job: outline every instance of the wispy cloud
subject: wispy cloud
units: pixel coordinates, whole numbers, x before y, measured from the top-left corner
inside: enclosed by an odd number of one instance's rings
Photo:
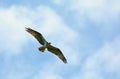
[[[115,28],[113,27],[119,27],[117,26],[113,26],[117,24],[115,23],[118,23],[118,19],[120,18],[119,16],[120,12],[120,4],[119,6],[120,1],[118,0],[111,1],[105,0],[83,0],[85,1],[81,0],[71,0],[70,3],[71,8],[68,8],[72,11],[74,11],[77,16],[76,15],[76,20],[77,19],[84,22],[85,20],[86,22],[84,23],[88,23],[88,21],[94,22],[98,28],[98,26],[101,28],[106,28],[104,29],[108,28],[107,29],[106,31],[110,29],[110,30],[113,29]],[[81,18],[77,18],[78,16]]]
[[[0,33],[1,31],[0,35],[1,37],[0,41],[2,45],[0,47],[1,51],[0,49],[0,52],[10,54],[14,53],[15,55],[15,53],[20,51],[22,49],[20,49],[25,40],[26,40],[25,35],[24,29],[25,25],[25,20],[27,23],[27,20],[22,19],[22,20],[18,18],[16,8],[14,7],[12,7],[7,9],[1,8],[0,9],[0,27],[1,25]]]
[[[103,79],[108,78],[113,79],[114,75],[115,77],[114,73],[116,73],[116,79],[119,79],[119,77],[117,73],[119,73],[120,61],[119,63],[120,57],[120,38],[119,36],[115,38],[114,41],[110,42],[108,42],[97,52],[91,56],[89,56],[85,62],[82,67],[83,67],[81,72],[79,73],[82,75],[79,75],[81,76],[75,75],[78,76],[78,77],[76,78],[76,77],[74,78],[79,79],[77,78],[79,77],[81,78],[84,79],[89,79],[87,78],[92,79]],[[112,75],[110,76],[106,76],[106,74],[108,75]]]
[[[118,0],[111,1],[105,0],[83,0],[85,1],[81,0],[74,0],[68,1],[69,3],[69,7],[67,7],[67,10],[72,13],[72,12],[75,14],[73,14],[75,22],[78,25],[73,27],[79,28],[80,32],[85,30],[85,34],[86,32],[88,36],[88,40],[90,38],[89,35],[88,31],[93,31],[91,32],[96,33],[94,34],[90,35],[93,36],[95,40],[96,37],[97,36],[99,38],[98,40],[106,42],[106,41],[111,40],[118,35],[119,35],[120,31],[119,33],[120,28],[119,25],[120,25],[119,21],[120,17],[119,18],[120,10],[120,4],[119,6],[120,1]],[[96,34],[96,35],[95,37],[95,35]]]
[[[66,0],[51,0],[54,4],[59,5],[63,5],[65,1]]]

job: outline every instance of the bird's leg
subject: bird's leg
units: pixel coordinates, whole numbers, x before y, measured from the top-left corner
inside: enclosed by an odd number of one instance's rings
[[[44,52],[46,47],[42,46],[42,47],[37,48],[42,52]]]

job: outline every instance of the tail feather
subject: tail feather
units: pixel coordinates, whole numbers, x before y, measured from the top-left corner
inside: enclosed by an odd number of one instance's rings
[[[45,51],[45,47],[39,47],[39,49],[38,47],[39,51],[44,52]]]

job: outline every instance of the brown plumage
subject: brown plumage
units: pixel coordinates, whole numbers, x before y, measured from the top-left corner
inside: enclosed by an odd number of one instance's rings
[[[40,44],[44,45],[45,43],[46,42],[47,42],[42,35],[42,34],[30,28],[26,28],[27,33],[28,32],[37,39]]]
[[[55,47],[51,45],[48,45],[47,48],[47,50],[58,56],[64,63],[67,63],[67,61],[60,49]]]
[[[60,49],[51,45],[51,43],[47,42],[42,35],[42,34],[30,28],[26,28],[26,31],[36,38],[40,44],[42,44],[41,48],[40,46],[39,49],[41,52],[44,52],[47,47],[47,50],[59,57],[64,63],[67,63],[67,61]]]

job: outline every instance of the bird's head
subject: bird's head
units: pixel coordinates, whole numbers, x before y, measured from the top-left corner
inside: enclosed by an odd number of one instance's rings
[[[49,46],[51,43],[52,42],[48,42]]]

